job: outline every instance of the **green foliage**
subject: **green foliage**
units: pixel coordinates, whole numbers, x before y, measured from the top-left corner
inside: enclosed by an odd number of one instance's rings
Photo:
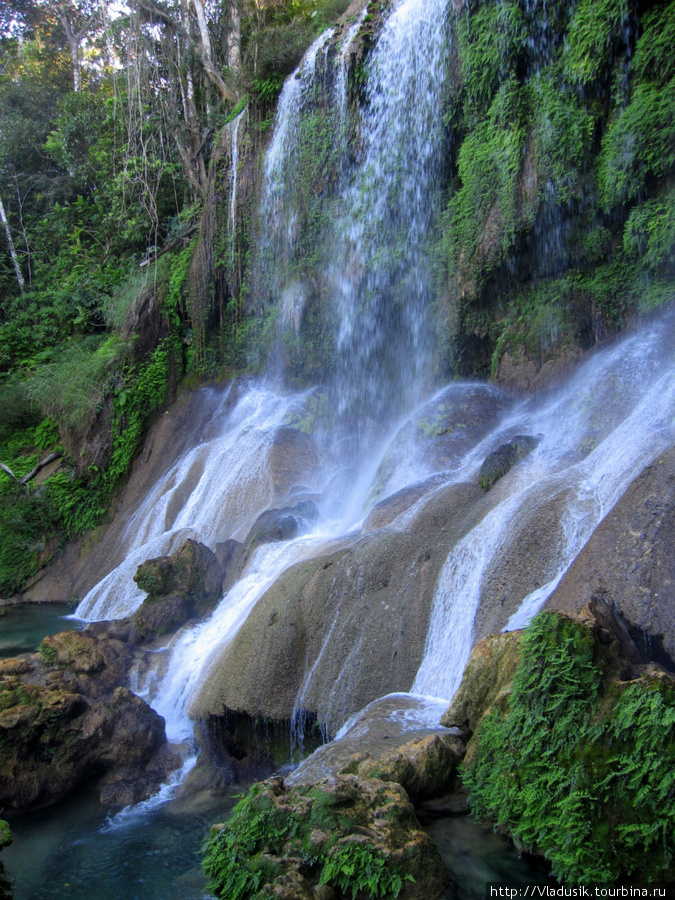
[[[58,419],[62,428],[76,431],[85,428],[93,421],[99,405],[110,388],[111,377],[118,368],[127,348],[116,336],[103,338],[91,336],[55,348],[50,355],[52,360],[36,367],[26,382],[28,394],[44,414]]]
[[[635,75],[641,80],[649,80],[665,86],[675,75],[675,57],[672,50],[675,45],[675,2],[670,1],[664,9],[654,8],[644,16],[642,34],[637,44],[633,64]]]
[[[533,88],[535,108],[533,115],[536,144],[537,172],[539,179],[551,190],[555,192],[556,202],[561,205],[569,203],[579,190],[580,173],[590,149],[594,131],[594,121],[592,115],[582,102],[577,92],[561,89],[561,80],[559,71],[552,69],[551,73],[535,82]]]
[[[553,613],[542,613],[534,619],[523,638],[521,660],[508,697],[483,720],[477,733],[477,748],[463,775],[472,808],[479,818],[492,821],[525,849],[542,853],[552,864],[555,876],[565,881],[612,881],[628,877],[643,880],[668,881],[672,879],[675,826],[675,693],[670,683],[653,676],[631,684],[608,684],[589,627]]]
[[[257,900],[265,895],[262,889],[281,873],[280,865],[270,857],[283,857],[292,845],[294,855],[302,854],[305,869],[321,884],[329,884],[354,898],[359,891],[369,898],[397,897],[405,879],[412,880],[411,876],[403,876],[382,851],[360,836],[355,839],[344,839],[338,843],[336,834],[327,843],[317,846],[310,841],[314,829],[336,830],[336,799],[315,786],[308,791],[312,802],[309,814],[293,808],[276,808],[267,793],[255,784],[246,796],[236,805],[231,818],[226,825],[213,830],[203,849],[203,867],[209,879],[208,890],[221,900]]]
[[[603,140],[599,177],[601,199],[607,209],[634,199],[644,189],[648,176],[662,178],[670,172],[675,164],[675,77],[664,86],[649,82],[638,84],[631,97],[630,103],[611,123]]]
[[[460,148],[458,160],[459,187],[450,199],[448,211],[448,243],[453,269],[462,253],[468,261],[479,249],[482,260],[506,252],[511,245],[521,212],[517,187],[522,164],[526,133],[524,127],[524,98],[516,79],[511,79],[500,88],[492,104],[487,118],[467,136]],[[484,246],[479,248],[480,236],[485,236]]]
[[[466,95],[465,106],[465,115],[474,123],[489,110],[495,95],[500,86],[514,77],[527,37],[523,12],[518,2],[489,2],[479,5],[472,17],[462,16],[457,22],[460,59],[460,71]]]
[[[124,377],[124,386],[116,391],[114,396],[113,443],[112,457],[104,476],[106,484],[112,487],[127,474],[139,445],[149,417],[166,402],[169,374],[173,363],[179,369],[178,358],[181,349],[177,338],[168,338],[158,346],[145,365],[128,369]]]
[[[576,8],[570,24],[567,37],[568,45],[564,58],[566,75],[572,80],[586,86],[602,75],[609,65],[617,45],[623,41],[625,30],[629,23],[629,7],[626,0],[582,0]]]
[[[358,892],[362,892],[368,897],[376,897],[397,898],[402,888],[404,880],[398,872],[393,872],[388,868],[386,858],[370,843],[358,841],[347,841],[337,846],[326,861],[320,875],[319,883],[334,885],[345,894],[355,898]],[[406,880],[415,881],[411,875],[405,875]]]
[[[625,252],[629,255],[640,257],[649,269],[654,270],[675,264],[675,188],[661,196],[655,197],[635,207],[632,211],[625,226],[623,239]]]

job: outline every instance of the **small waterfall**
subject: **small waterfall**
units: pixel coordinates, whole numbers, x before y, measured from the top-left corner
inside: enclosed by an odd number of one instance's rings
[[[260,247],[258,251],[258,266],[266,283],[265,290],[274,302],[293,289],[291,273],[296,244],[299,237],[298,213],[296,206],[298,183],[302,176],[300,156],[303,120],[319,88],[320,82],[317,75],[318,60],[335,32],[332,28],[323,32],[306,52],[297,70],[285,81],[278,103],[273,137],[266,156],[261,213],[262,231]]]
[[[231,252],[231,265],[234,265],[236,240],[236,218],[237,196],[238,165],[239,163],[239,131],[241,122],[248,114],[248,107],[245,107],[237,117],[232,124],[231,166],[230,183],[230,215],[229,220]]]
[[[670,444],[674,438],[675,368],[672,357],[673,316],[589,360],[565,388],[540,409],[526,409],[512,417],[501,430],[504,438],[515,433],[542,433],[546,436],[532,456],[519,464],[511,491],[451,552],[439,577],[424,657],[412,691],[450,699],[458,687],[474,641],[474,621],[485,594],[488,571],[507,564],[513,545],[512,537],[533,511],[551,504],[562,504],[557,545],[543,569],[546,582],[522,598],[518,608],[506,624],[506,629],[523,628],[548,598],[595,529],[639,472]],[[499,433],[493,436],[491,450],[500,441]]]
[[[157,482],[130,518],[119,541],[118,551],[123,554],[122,562],[90,591],[77,607],[76,616],[90,621],[119,618],[131,615],[142,603],[144,596],[132,580],[137,568],[145,560],[173,552],[189,537],[212,546],[231,537],[242,540],[261,511],[271,505],[276,494],[271,469],[276,434],[294,408],[301,407],[304,395],[282,396],[268,390],[252,388],[229,413],[226,395],[217,405],[214,417],[214,433],[182,456]]]

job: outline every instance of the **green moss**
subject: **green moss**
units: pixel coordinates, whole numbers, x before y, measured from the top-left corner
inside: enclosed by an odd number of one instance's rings
[[[516,80],[512,79],[500,88],[490,108],[488,117],[461,144],[458,161],[458,188],[450,199],[449,208],[448,246],[452,271],[461,257],[467,262],[478,252],[482,259],[499,256],[510,248],[519,221],[520,209],[518,190],[518,179],[521,169],[526,138],[525,121],[526,107],[525,96]]]
[[[623,42],[625,31],[629,23],[630,8],[626,0],[583,0],[578,5],[570,23],[567,38],[567,49],[564,56],[566,76],[571,80],[586,86],[601,76],[609,66],[617,46]]]
[[[632,684],[606,683],[603,663],[589,627],[551,612],[536,616],[521,643],[521,660],[505,703],[486,717],[478,729],[476,752],[463,774],[473,812],[480,818],[493,821],[527,851],[542,853],[552,863],[554,874],[563,881],[611,881],[626,879],[672,881],[675,840],[675,691],[671,680],[648,676]]]
[[[473,15],[460,17],[457,22],[457,38],[460,56],[460,71],[464,89],[466,93],[465,114],[470,123],[488,111],[499,86],[511,78],[517,69],[520,55],[524,51],[527,35],[525,19],[519,2],[503,2],[490,2],[479,5]]]
[[[268,895],[262,890],[278,876],[283,869],[274,857],[299,856],[303,859],[303,871],[321,884],[330,884],[353,899],[360,891],[365,898],[398,897],[406,876],[391,864],[387,856],[370,841],[344,839],[337,843],[350,817],[343,801],[317,787],[298,789],[297,805],[276,807],[268,791],[256,784],[237,805],[229,822],[214,829],[204,848],[203,867],[209,879],[208,890],[223,900],[256,900]],[[315,842],[316,829],[320,829],[328,835],[323,842]]]
[[[639,83],[631,96],[630,104],[611,122],[603,141],[601,157],[599,163],[599,180],[601,201],[607,209],[634,199],[644,188],[648,177],[662,178],[670,172],[675,164],[675,77],[664,86],[654,83]]]

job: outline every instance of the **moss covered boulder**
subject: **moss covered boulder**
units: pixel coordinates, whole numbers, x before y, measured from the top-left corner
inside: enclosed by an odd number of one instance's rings
[[[223,595],[222,585],[225,573],[216,556],[208,547],[189,538],[172,556],[149,559],[138,567],[134,580],[142,591],[147,592],[148,596],[133,618],[134,624],[145,637],[173,632],[191,618],[202,617],[213,610]]]
[[[358,900],[379,897],[433,900],[441,895],[449,880],[445,868],[433,841],[420,828],[407,794],[399,784],[346,775],[324,779],[311,786],[288,787],[279,776],[254,786],[236,808],[232,819],[225,826],[215,826],[206,851],[204,865],[210,880],[209,889],[222,900],[274,897],[284,900],[340,900],[347,898]]]
[[[5,873],[4,864],[0,861],[0,900],[11,900],[13,895],[11,882],[7,877]],[[0,851],[11,844],[13,840],[9,825],[6,821],[0,819]]]
[[[627,631],[609,604],[596,603],[575,617],[546,611],[535,618],[523,635],[517,649],[517,665],[510,685],[497,694],[484,684],[455,701],[447,719],[467,718],[475,728],[468,750],[463,776],[473,813],[512,838],[519,848],[546,857],[560,881],[583,883],[645,882],[672,883],[675,879],[675,677],[653,665],[641,666]],[[506,678],[508,647],[468,669],[470,680],[490,681],[494,671]],[[481,705],[489,707],[479,719]]]

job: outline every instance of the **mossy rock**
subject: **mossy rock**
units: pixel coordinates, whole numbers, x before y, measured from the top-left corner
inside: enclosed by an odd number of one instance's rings
[[[543,435],[532,436],[528,435],[518,435],[489,454],[482,464],[479,475],[479,483],[481,488],[487,491],[501,478],[508,473],[513,466],[532,452],[541,441]]]
[[[357,900],[384,896],[406,900],[439,898],[449,880],[436,846],[420,828],[407,795],[401,785],[350,775],[326,778],[313,785],[288,787],[279,776],[254,786],[244,800],[239,803],[230,822],[214,828],[206,850],[204,867],[210,879],[209,889],[219,898],[231,900],[235,883],[239,900],[273,895],[280,898],[353,897]],[[320,889],[325,886],[332,888],[332,894]]]
[[[596,604],[575,617],[549,612],[537,615],[518,643],[518,663],[510,685],[492,700],[492,706],[476,725],[462,775],[474,814],[511,837],[519,848],[544,856],[551,863],[555,877],[565,882],[673,882],[675,847],[675,677],[652,665],[640,668],[633,648],[633,664],[626,665],[623,647],[629,639],[621,623],[613,619],[610,604]],[[456,719],[467,706],[475,718],[495,688],[472,698],[469,684],[465,698],[458,697],[451,709]],[[467,668],[469,682],[476,681],[476,672],[482,668],[482,686],[505,656],[496,652],[485,666],[482,659]]]

